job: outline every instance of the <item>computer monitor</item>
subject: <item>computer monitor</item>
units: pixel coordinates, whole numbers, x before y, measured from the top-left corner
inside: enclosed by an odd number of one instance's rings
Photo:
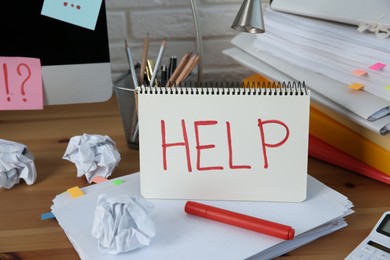
[[[109,99],[112,94],[112,84],[106,14],[105,1],[102,2],[95,29],[89,29],[46,16],[41,14],[44,0],[11,0],[2,2],[0,10],[0,56],[34,57],[41,59],[44,99],[44,105],[101,102]]]

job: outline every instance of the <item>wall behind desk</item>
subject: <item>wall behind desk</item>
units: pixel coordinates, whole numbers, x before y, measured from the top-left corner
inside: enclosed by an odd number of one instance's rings
[[[124,47],[126,38],[133,53],[135,62],[140,61],[143,49],[144,36],[149,32],[150,37],[149,58],[156,59],[162,40],[167,37],[167,46],[162,63],[168,64],[170,56],[175,55],[179,58],[187,51],[196,51],[194,24],[189,0],[106,0],[109,39],[110,43],[110,52],[113,80],[128,69],[128,64]],[[239,33],[230,28],[243,0],[196,0],[198,8],[200,26],[203,38],[204,57],[203,62],[203,80],[216,82],[227,81],[237,81],[247,76],[250,71],[222,53],[223,50],[231,47],[230,40]],[[263,6],[263,12],[268,4],[269,0],[262,0]]]

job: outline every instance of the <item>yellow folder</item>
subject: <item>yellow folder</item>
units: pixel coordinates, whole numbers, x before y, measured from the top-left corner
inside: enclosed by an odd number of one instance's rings
[[[390,152],[384,149],[378,145],[360,135],[329,117],[312,106],[311,105],[310,114],[310,125],[309,130],[310,134],[350,155],[355,158],[379,170],[388,175],[390,175]]]
[[[353,121],[348,117],[342,114],[332,110],[324,105],[319,103],[314,100],[311,100],[311,106],[315,108],[327,116],[327,117],[331,118],[337,122],[350,129],[361,136],[376,144],[384,149],[390,153],[390,134],[386,135],[382,135],[367,128]]]

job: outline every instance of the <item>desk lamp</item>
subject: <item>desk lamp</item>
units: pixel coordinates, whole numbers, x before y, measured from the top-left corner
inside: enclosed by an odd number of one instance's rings
[[[256,33],[264,33],[265,29],[264,24],[262,12],[261,0],[244,0],[238,13],[231,27],[236,30],[241,32]]]
[[[198,18],[198,15],[197,8],[195,0],[190,0],[190,3],[193,17],[195,30],[196,34],[196,46],[199,57],[198,65],[197,78],[198,85],[199,85],[202,79],[203,69],[203,45]]]
[[[253,33],[261,33],[265,32],[263,17],[262,12],[261,0],[244,0],[238,13],[231,27],[237,31]],[[199,56],[198,68],[197,79],[198,85],[201,81],[203,72],[203,48],[202,37],[199,24],[197,7],[196,4],[196,0],[190,0],[191,9],[193,17],[195,30],[196,34],[196,44],[197,52]]]

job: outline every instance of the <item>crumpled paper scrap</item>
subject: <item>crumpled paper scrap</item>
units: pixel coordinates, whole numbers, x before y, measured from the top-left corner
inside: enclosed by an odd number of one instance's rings
[[[140,197],[132,197],[126,194],[111,197],[106,194],[99,195],[97,205],[95,211],[95,216],[92,231],[92,235],[97,239],[99,248],[102,252],[110,254],[116,254],[128,252],[149,245],[151,239],[156,235],[155,226],[150,215],[153,205],[152,203]]]
[[[90,184],[95,176],[100,176],[106,178],[110,176],[115,168],[118,164],[121,158],[119,152],[117,151],[115,142],[108,136],[98,135],[82,134],[84,135],[72,137],[69,142],[63,158],[76,164],[78,178],[84,175]]]
[[[384,39],[389,37],[390,35],[390,27],[380,24],[360,24],[357,29],[359,32],[363,32],[367,31],[370,32],[375,33],[378,38],[380,38]]]
[[[32,153],[28,150],[26,145],[17,142],[0,139],[0,188],[4,188],[9,189],[19,182],[21,178],[25,180],[26,184],[31,185],[36,181],[37,175],[33,157]]]

